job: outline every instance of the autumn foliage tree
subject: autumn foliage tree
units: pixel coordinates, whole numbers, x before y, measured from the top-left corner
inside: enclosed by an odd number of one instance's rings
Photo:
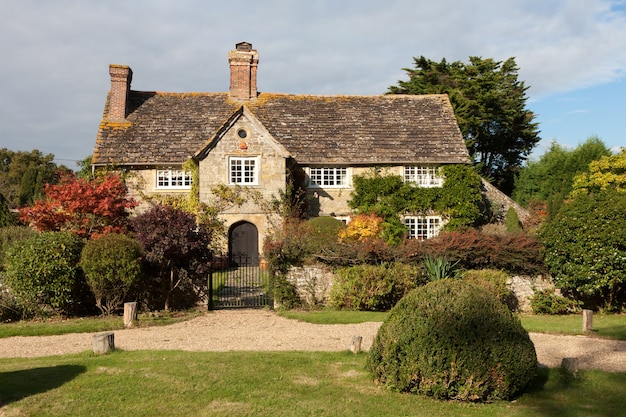
[[[136,206],[137,202],[127,196],[127,187],[119,175],[111,173],[94,179],[77,178],[74,174],[65,174],[57,184],[47,184],[44,188],[45,198],[35,201],[33,206],[22,208],[20,212],[20,220],[40,231],[70,231],[82,237],[88,238],[92,236],[116,232],[124,232],[127,226],[128,210]]]
[[[346,228],[339,231],[339,237],[341,241],[355,241],[363,242],[372,239],[378,238],[382,230],[383,218],[378,216],[375,214],[359,214],[352,217]]]

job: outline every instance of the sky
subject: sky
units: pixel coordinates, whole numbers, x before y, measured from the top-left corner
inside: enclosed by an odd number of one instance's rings
[[[240,0],[236,2],[207,0],[0,0],[2,15],[0,35],[0,148],[55,154],[55,162],[71,167],[92,153],[110,81],[108,64],[129,65],[133,71],[132,89],[169,92],[223,92],[229,89],[227,53],[240,41],[250,42],[259,53],[258,90],[263,92],[335,95],[377,95],[407,78],[404,68],[413,68],[413,58],[422,56],[435,61],[467,61],[471,55],[503,61],[513,56],[519,68],[519,79],[528,87],[526,108],[537,114],[541,140],[530,158],[537,159],[554,141],[571,148],[596,135],[610,148],[626,147],[626,0],[437,0]]]

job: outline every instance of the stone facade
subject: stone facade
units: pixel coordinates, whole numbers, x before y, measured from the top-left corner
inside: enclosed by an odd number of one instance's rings
[[[111,85],[98,131],[92,161],[94,169],[120,168],[130,173],[130,186],[136,197],[158,194],[188,195],[192,189],[158,188],[156,174],[159,169],[179,170],[191,159],[198,167],[199,200],[211,204],[215,199],[210,190],[220,185],[236,188],[230,181],[229,161],[235,158],[255,158],[256,182],[237,182],[268,201],[286,190],[288,179],[311,168],[346,168],[350,178],[373,169],[384,169],[402,175],[402,166],[461,164],[471,163],[449,99],[445,94],[411,95],[344,96],[278,94],[257,91],[258,52],[248,42],[240,42],[228,55],[230,70],[230,87],[228,92],[202,92],[180,93],[131,90],[132,70],[124,65],[110,65],[109,70]],[[310,216],[348,217],[351,213],[347,203],[353,190],[349,181],[340,187],[306,188]],[[254,225],[258,233],[258,249],[262,248],[264,237],[276,221],[262,206],[253,201],[238,207],[231,207],[219,213],[227,226]]]

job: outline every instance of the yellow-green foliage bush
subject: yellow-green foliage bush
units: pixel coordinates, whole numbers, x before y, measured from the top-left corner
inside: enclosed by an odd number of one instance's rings
[[[336,269],[335,281],[331,290],[329,303],[331,307],[341,309],[373,311],[385,311],[391,308],[410,290],[423,283],[419,281],[422,275],[417,266],[398,263],[386,263],[379,265],[372,265],[364,264]]]

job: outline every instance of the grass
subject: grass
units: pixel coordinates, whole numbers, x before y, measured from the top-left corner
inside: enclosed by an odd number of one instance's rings
[[[291,310],[278,313],[284,317],[317,324],[346,324],[373,321],[383,322],[389,313],[379,312],[341,311],[326,310],[314,311],[303,311]],[[559,316],[541,315],[521,314],[519,317],[525,329],[530,332],[577,335],[583,334],[582,327],[582,314],[574,314]],[[593,336],[622,340],[626,340],[626,314],[599,314],[595,313],[593,319]]]
[[[523,326],[528,332],[531,332],[578,335],[583,334],[582,327],[582,314],[571,314],[569,315],[556,316],[540,315],[519,315]],[[593,336],[622,340],[626,340],[626,315],[622,314],[604,314],[594,313],[593,318]]]
[[[123,328],[123,317],[115,316],[109,317],[93,317],[66,319],[34,320],[28,321],[22,321],[0,324],[0,338],[19,336],[39,336],[56,335],[72,333],[89,333],[116,330]],[[172,324],[178,322],[187,320],[200,314],[198,310],[191,310],[180,312],[167,312],[147,314],[139,314],[136,326],[141,327],[159,326]]]
[[[348,352],[229,352],[117,351],[109,355],[97,356],[91,353],[41,358],[22,358],[0,359],[0,414],[8,416],[65,416],[69,415],[110,416],[134,415],[149,416],[245,416],[260,415],[293,416],[488,416],[530,417],[539,416],[595,417],[620,415],[626,407],[626,373],[581,372],[576,379],[557,369],[541,369],[534,385],[514,402],[501,401],[488,404],[471,404],[438,401],[423,397],[391,392],[373,382],[365,370],[366,354],[355,355]]]

